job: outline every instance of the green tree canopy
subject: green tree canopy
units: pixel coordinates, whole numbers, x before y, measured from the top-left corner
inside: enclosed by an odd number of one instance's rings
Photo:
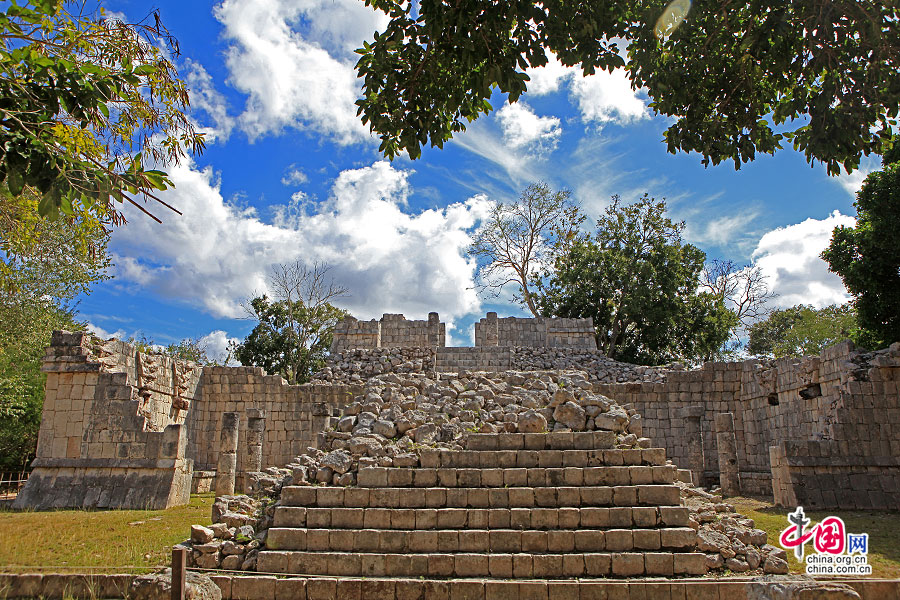
[[[68,305],[77,294],[89,292],[92,284],[107,277],[106,270],[109,265],[107,250],[108,233],[94,215],[82,210],[73,215],[49,221],[38,214],[39,197],[27,188],[18,196],[14,196],[0,183],[0,470],[21,468],[33,454],[40,424],[45,376],[40,370],[43,354],[54,329],[81,330],[85,325],[77,320]]]
[[[246,339],[234,348],[234,357],[244,365],[261,366],[267,373],[280,375],[292,384],[304,383],[323,366],[332,342],[334,326],[349,313],[331,304],[332,299],[346,295],[346,289],[335,284],[328,276],[328,265],[319,264],[309,267],[300,260],[290,264],[282,264],[274,267],[269,277],[269,285],[274,298],[263,295],[252,299],[246,308],[250,317],[258,322]]]
[[[895,128],[900,102],[900,33],[896,3],[871,0],[740,1],[686,0],[547,1],[521,0],[511,2],[407,0],[365,0],[391,17],[388,26],[361,49],[356,71],[364,81],[364,96],[357,102],[362,119],[381,137],[380,151],[390,158],[406,150],[415,159],[425,144],[439,147],[473,120],[493,109],[488,101],[496,87],[514,103],[527,88],[529,78],[523,70],[548,64],[547,51],[553,52],[564,65],[581,67],[584,75],[625,66],[636,88],[645,87],[657,113],[676,118],[665,134],[669,151],[699,151],[705,164],[731,160],[737,168],[760,153],[773,154],[787,140],[810,161],[821,160],[832,174],[857,168],[861,154],[881,153]]]
[[[857,314],[851,304],[827,306],[819,310],[809,305],[800,305],[771,312],[766,319],[756,322],[748,328],[749,338],[747,350],[751,355],[776,357],[817,355],[825,348],[846,339],[858,340]]]
[[[153,192],[172,185],[165,172],[145,167],[144,163],[177,162],[187,150],[201,151],[204,139],[183,112],[189,105],[188,91],[167,55],[178,55],[178,46],[154,12],[143,22],[131,24],[104,17],[102,10],[82,12],[85,4],[55,0],[33,0],[25,4],[10,3],[0,15],[0,178],[15,197],[28,186],[40,195],[40,215],[77,214],[82,209],[114,224],[124,221],[116,204],[125,201],[150,214],[133,196],[142,194],[163,203]]]
[[[557,254],[551,269],[540,284],[540,306],[542,315],[565,317],[593,317],[599,349],[612,358],[643,364],[659,364],[677,359],[693,362],[710,358],[726,340],[737,318],[725,306],[722,298],[707,292],[697,292],[706,254],[681,239],[684,223],[675,223],[665,216],[665,203],[645,196],[631,205],[620,205],[617,196],[597,223],[596,233],[592,236],[583,235],[566,243]]]
[[[857,223],[855,227],[840,226],[835,229],[829,247],[821,254],[831,269],[841,277],[848,291],[853,295],[860,328],[864,330],[860,343],[866,346],[882,347],[900,340],[900,161],[885,165],[883,170],[870,173],[857,195],[855,206],[857,210]]]
[[[267,373],[280,375],[291,384],[306,383],[314,373],[322,368],[332,342],[334,326],[349,313],[328,303],[315,307],[308,307],[301,301],[271,301],[266,295],[252,299],[251,304],[255,316],[259,322],[244,341],[235,348],[235,358],[244,365],[261,366]]]

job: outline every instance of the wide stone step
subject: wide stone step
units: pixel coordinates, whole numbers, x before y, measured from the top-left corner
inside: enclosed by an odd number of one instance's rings
[[[634,486],[535,487],[487,488],[360,488],[297,486],[283,487],[281,501],[283,506],[335,508],[468,508],[597,507],[676,506],[680,504],[680,492],[678,487],[673,485],[638,485]]]
[[[623,486],[674,483],[676,475],[676,466],[654,466],[633,465],[627,466],[528,468],[406,468],[370,467],[358,469],[357,485],[366,488],[440,487],[449,488],[557,487],[564,486],[578,487],[583,486]]]
[[[280,551],[266,550],[259,554],[257,567],[259,572],[272,573],[339,576],[344,577],[474,577],[554,579],[580,577],[617,577],[691,575],[704,575],[706,571],[705,553],[643,552],[544,554],[520,553],[444,553],[426,554]]]
[[[614,449],[606,450],[586,449],[564,450],[464,450],[460,451],[423,449],[419,454],[420,466],[426,468],[548,468],[571,467],[618,466],[634,465],[639,466],[666,466],[665,450],[661,448],[651,449]]]
[[[593,431],[589,432],[560,432],[538,433],[470,433],[464,439],[465,448],[471,450],[539,450],[612,449],[616,442],[616,434],[611,431]]]
[[[350,529],[438,530],[445,529],[502,529],[537,530],[580,529],[687,527],[689,523],[689,508],[681,506],[550,508],[431,508],[417,509],[395,508],[312,508],[288,506],[277,506],[274,516],[274,528]]]
[[[686,551],[696,548],[697,534],[691,527],[650,529],[560,529],[551,531],[506,529],[451,529],[427,530],[269,528],[265,545],[272,550],[293,550],[317,552],[351,552],[424,554],[439,553],[543,553],[662,551]]]
[[[215,574],[210,577],[221,590],[223,600],[514,600],[672,600],[697,599],[744,600],[774,597],[795,591],[792,584],[781,581],[771,581],[739,579],[712,579],[696,577],[632,579],[584,578],[561,580],[542,580],[474,578],[415,578],[288,576],[245,574],[234,576],[227,574]],[[861,598],[900,598],[900,580],[879,580],[849,579],[845,583],[855,589]],[[16,578],[30,589],[48,589],[32,582],[41,575],[0,575],[0,582],[12,582],[12,597],[26,595],[14,593],[22,587],[14,583]],[[43,584],[56,585],[61,575],[44,575]],[[849,597],[848,593],[832,590],[819,595]],[[619,559],[618,568],[626,568],[630,559]],[[82,576],[87,580],[103,579],[104,575]],[[111,575],[105,577],[127,578],[126,584],[133,576]],[[821,586],[835,587],[835,582],[820,582]],[[810,582],[796,582],[796,587],[809,586]],[[497,568],[502,567],[504,561],[497,561]],[[49,595],[34,593],[34,597]]]

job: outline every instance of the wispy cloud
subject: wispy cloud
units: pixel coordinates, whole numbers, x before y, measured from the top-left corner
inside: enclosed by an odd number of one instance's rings
[[[308,177],[304,171],[295,164],[291,164],[285,171],[285,173],[281,180],[281,183],[286,186],[300,185],[308,181]]]
[[[212,122],[211,126],[206,127],[207,137],[219,142],[227,141],[235,125],[235,118],[229,115],[227,103],[223,95],[217,90],[211,77],[204,67],[199,63],[188,60],[186,79],[190,94],[192,108],[194,112],[201,111],[205,113]]]
[[[881,168],[881,161],[879,157],[871,156],[862,158],[860,168],[848,174],[842,167],[842,174],[831,179],[836,182],[849,194],[854,197],[861,187],[866,177],[872,172]]]

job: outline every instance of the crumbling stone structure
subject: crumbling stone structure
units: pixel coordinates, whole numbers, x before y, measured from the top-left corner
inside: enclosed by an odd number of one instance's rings
[[[333,352],[356,348],[377,348],[444,347],[446,338],[445,324],[440,322],[438,313],[430,312],[427,321],[408,320],[401,314],[384,314],[381,320],[359,321],[350,315],[336,325],[331,350]]]
[[[499,319],[496,312],[489,312],[486,317],[475,324],[475,347],[498,346],[502,347],[577,348],[593,350],[597,349],[592,319],[558,318],[523,318],[511,317]]]
[[[730,494],[772,495],[779,504],[812,508],[896,508],[900,497],[900,343],[877,353],[860,352],[848,342],[827,349],[818,357],[708,364],[690,371],[632,366],[605,358],[594,348],[590,320],[498,319],[493,313],[476,325],[475,348],[446,348],[444,326],[433,312],[426,321],[408,321],[401,315],[386,315],[379,321],[344,320],[339,324],[329,365],[309,384],[294,387],[256,367],[203,367],[141,352],[117,340],[100,341],[87,334],[57,332],[46,355],[47,391],[34,472],[16,502],[17,507],[161,508],[186,502],[190,490],[212,490],[218,462],[223,415],[237,412],[239,423],[233,485],[245,490],[245,473],[286,464],[319,442],[319,434],[330,428],[333,418],[364,389],[365,382],[375,375],[521,371],[575,369],[583,372],[595,391],[634,409],[642,417],[636,427],[682,469],[693,469],[698,484],[726,483]]]
[[[819,357],[785,358],[767,362],[709,363],[695,371],[669,371],[663,383],[596,384],[597,391],[635,407],[644,419],[644,434],[666,449],[667,455],[684,468],[690,468],[690,425],[678,416],[687,407],[702,407],[700,422],[704,454],[703,485],[720,480],[715,421],[718,413],[732,413],[741,494],[748,495],[774,495],[776,503],[786,506],[802,505],[809,508],[890,509],[900,505],[900,387],[900,343],[880,352],[860,352],[849,341],[825,349]]]
[[[20,508],[96,507],[101,508],[160,508],[187,503],[190,492],[193,462],[187,455],[186,415],[196,395],[200,377],[200,368],[160,356],[144,354],[118,340],[102,342],[85,333],[54,332],[42,369],[47,373],[46,393],[36,458],[27,484],[17,497],[14,506]]]
[[[154,354],[145,354],[119,340],[101,341],[86,333],[55,332],[42,369],[48,374],[41,429],[32,473],[13,505],[18,508],[164,508],[187,503],[193,486],[194,491],[210,491],[218,462],[224,414],[237,413],[239,439],[256,439],[247,431],[258,425],[250,422],[261,413],[267,416],[258,460],[252,455],[257,450],[245,443],[235,451],[235,486],[243,487],[244,473],[262,466],[283,465],[307,447],[316,445],[316,435],[327,427],[329,417],[353,395],[353,385],[287,385],[281,377],[266,375],[260,367],[204,367]]]

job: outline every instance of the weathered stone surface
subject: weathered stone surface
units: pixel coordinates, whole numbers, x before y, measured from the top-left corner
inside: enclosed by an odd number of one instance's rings
[[[806,579],[780,578],[766,577],[752,582],[747,585],[747,600],[855,600],[860,598],[859,594],[849,585],[836,582],[818,581]]]
[[[586,414],[584,409],[573,401],[568,401],[556,407],[553,414],[554,419],[557,423],[561,423],[574,431],[583,431],[586,423]]]
[[[425,444],[433,443],[437,440],[439,431],[437,426],[432,423],[427,423],[420,426],[415,429],[415,436],[414,438],[416,443]]]
[[[200,525],[192,525],[190,537],[191,541],[198,544],[204,544],[213,540],[215,536],[214,530]]]
[[[540,433],[547,430],[547,419],[541,414],[533,410],[529,410],[518,416],[517,428],[520,433]]]
[[[396,424],[391,421],[379,419],[375,421],[372,427],[373,433],[377,434],[389,439],[394,438],[397,434]]]
[[[135,600],[171,600],[171,569],[166,569],[157,573],[139,576],[134,579],[129,587],[128,598]],[[207,576],[196,572],[188,571],[186,575],[186,583],[185,596],[186,600],[221,600],[222,596],[221,591],[217,585]]]
[[[773,555],[769,555],[764,562],[764,572],[774,574],[785,574],[789,572],[789,567],[786,561]]]
[[[330,467],[334,473],[343,474],[350,470],[352,463],[352,459],[349,453],[343,450],[335,450],[325,455],[320,464],[326,467]]]
[[[727,536],[719,532],[706,528],[702,528],[698,531],[697,542],[697,548],[702,551],[707,552],[715,552],[719,553],[724,550],[731,555],[726,558],[734,557],[734,553],[731,549],[731,543]]]

